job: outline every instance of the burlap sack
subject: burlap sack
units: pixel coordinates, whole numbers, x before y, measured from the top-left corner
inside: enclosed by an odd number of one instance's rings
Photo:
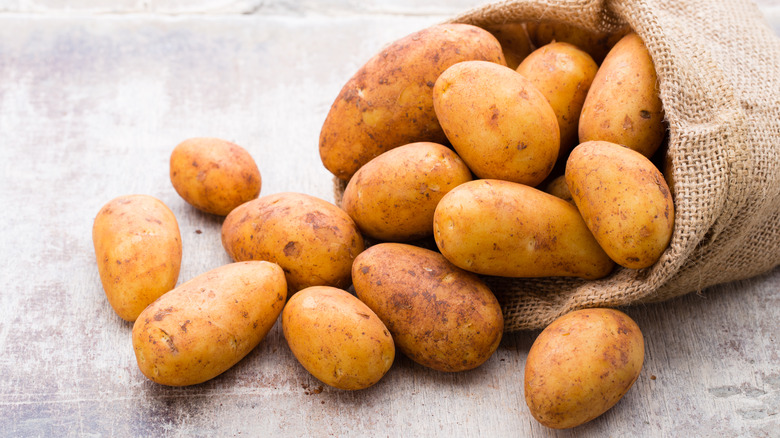
[[[504,307],[505,331],[542,328],[561,315],[576,309],[600,306],[614,307],[661,301],[724,282],[747,278],[767,271],[780,264],[780,39],[773,33],[755,5],[750,0],[519,0],[493,3],[465,13],[451,20],[481,26],[505,22],[551,20],[563,21],[587,29],[608,32],[628,23],[644,41],[653,59],[658,74],[660,91],[669,128],[669,147],[675,184],[675,228],[670,246],[654,266],[640,270],[620,268],[604,280],[590,281],[565,278],[520,279],[485,278]],[[336,186],[337,201],[344,186]]]

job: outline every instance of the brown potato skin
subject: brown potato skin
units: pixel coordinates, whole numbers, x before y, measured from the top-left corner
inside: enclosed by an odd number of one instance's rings
[[[343,390],[357,390],[367,388],[377,383],[389,370],[394,360],[395,350],[393,339],[384,324],[374,312],[356,297],[343,290],[326,286],[314,286],[300,291],[289,300],[282,313],[283,333],[289,347],[301,365],[315,377],[326,384]]]
[[[98,269],[105,294],[114,311],[124,320],[133,322],[147,306],[176,285],[181,265],[182,246],[179,228],[174,214],[164,203],[153,197],[145,195],[129,195],[116,198],[101,208],[94,221],[92,233]]]
[[[533,51],[532,45],[527,33],[523,22],[502,23],[483,26],[483,28],[493,34],[499,42],[501,46],[507,66],[512,69],[516,69],[521,62]]]
[[[589,89],[599,67],[588,54],[575,46],[564,42],[555,42],[537,49],[532,53],[517,67],[516,71],[531,81],[534,86],[541,91],[550,104],[557,117],[560,133],[560,148],[558,156],[565,156],[578,142],[578,126],[581,110]]]
[[[345,85],[333,104],[322,127],[319,145],[321,158],[325,167],[340,179],[347,180],[364,164],[382,153],[399,146],[419,141],[442,143],[447,141],[434,113],[431,90],[437,77],[450,66],[461,61],[477,59],[506,65],[499,42],[488,32],[475,26],[463,24],[441,24],[416,32],[393,43],[369,60]]]
[[[224,140],[213,138],[193,138],[184,141],[175,147],[170,158],[170,179],[176,191],[186,201],[201,211],[225,217],[235,207],[258,197],[261,189],[261,176],[256,164],[249,153],[242,147]]]
[[[555,178],[548,183],[545,188],[545,192],[568,202],[574,205],[574,201],[565,180],[565,175],[562,175]]]
[[[380,317],[390,331],[398,349],[417,363],[440,371],[451,372],[470,370],[484,363],[497,349],[503,333],[503,317],[499,303],[488,287],[476,276],[454,266],[436,252],[405,244],[395,243],[383,243],[371,247],[356,258],[352,271],[354,287],[358,297]]]
[[[509,68],[498,64],[481,61],[465,61],[448,68],[436,81],[433,91],[434,108],[440,123],[452,145],[459,155],[477,177],[507,180],[533,186],[543,181],[553,168],[560,148],[560,135],[556,115],[544,95],[526,78]]]
[[[561,429],[576,427],[601,415],[617,403],[631,387],[640,374],[644,358],[644,343],[641,331],[632,319],[620,311],[602,308],[574,311],[559,318],[542,331],[533,344],[526,359],[524,382],[525,399],[531,413],[537,421],[550,428]]]
[[[540,22],[529,22],[526,26],[529,37],[536,47],[541,47],[556,41],[572,44],[587,52],[593,59],[597,63],[601,63],[611,48],[625,35],[631,30],[628,26],[613,33],[597,32],[588,31],[562,22],[544,21]]]
[[[597,72],[582,108],[579,123],[579,139],[581,143],[600,140],[619,144],[639,152],[647,157],[651,157],[661,145],[665,135],[664,114],[657,83],[657,77],[652,59],[641,39],[634,33],[630,33],[621,39],[609,53]]]
[[[600,245],[615,262],[627,268],[640,269],[653,265],[669,245],[674,227],[674,206],[670,190],[660,171],[645,157],[637,152],[613,143],[599,141],[583,143],[573,150],[567,162],[565,177],[573,198],[587,225]]]
[[[251,261],[225,265],[200,275],[165,294],[143,311],[134,324],[132,335],[133,346],[139,368],[146,377],[157,383],[170,386],[194,385],[216,377],[234,365],[259,344],[274,325],[285,303],[287,287],[282,269],[273,263],[258,261]]]
[[[434,237],[442,255],[458,267],[478,274],[508,277],[574,276],[589,279],[603,278],[612,271],[614,264],[598,244],[575,207],[566,201],[528,186],[500,180],[476,180],[461,185],[448,193],[438,204],[434,217]]]
[[[363,233],[372,238],[385,241],[410,241],[433,235],[433,214],[440,199],[453,188],[472,179],[470,170],[455,152],[443,145],[427,142],[419,142],[399,147],[384,153],[360,168],[349,182],[343,194],[342,203],[344,209],[353,219]]]
[[[354,222],[343,210],[324,200],[304,194],[287,192],[262,197],[244,204],[233,210],[225,219],[222,229],[222,239],[223,247],[234,261],[255,260],[267,260],[278,264],[285,270],[290,295],[306,287],[324,285],[345,288],[349,286],[351,267],[354,259],[364,248],[363,239]]]

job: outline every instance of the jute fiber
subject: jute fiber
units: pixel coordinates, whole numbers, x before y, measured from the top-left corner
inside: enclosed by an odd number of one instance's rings
[[[765,272],[780,264],[780,40],[772,31],[755,5],[750,0],[518,0],[492,3],[460,15],[451,21],[481,26],[503,22],[559,21],[596,31],[609,32],[628,24],[644,41],[657,69],[660,92],[668,125],[668,152],[672,158],[675,208],[675,226],[670,246],[655,265],[641,270],[619,268],[603,280],[589,281],[566,278],[516,279],[489,277],[485,278],[503,305],[506,331],[542,328],[558,317],[573,310],[591,307],[614,307],[665,300],[725,282],[748,278]],[[336,184],[337,202],[344,187]]]

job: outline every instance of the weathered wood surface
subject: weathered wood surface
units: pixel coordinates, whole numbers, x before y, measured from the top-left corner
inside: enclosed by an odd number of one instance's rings
[[[263,194],[295,190],[331,200],[330,174],[320,165],[316,144],[321,123],[340,86],[369,57],[387,42],[476,4],[468,0],[431,2],[421,10],[408,0],[388,2],[192,1],[37,1],[0,1],[0,203],[6,211],[0,218],[0,247],[5,255],[0,278],[0,436],[693,436],[776,436],[780,427],[780,268],[755,279],[717,287],[665,303],[627,309],[644,331],[647,349],[645,366],[633,390],[608,414],[574,431],[553,432],[534,422],[524,403],[522,387],[524,359],[536,333],[506,335],[498,352],[483,366],[468,373],[446,374],[428,370],[399,355],[389,374],[377,386],[357,393],[326,388],[305,372],[289,352],[278,325],[261,345],[234,368],[210,382],[190,388],[164,388],[145,379],[136,366],[130,342],[131,325],[119,319],[108,306],[100,286],[91,241],[92,218],[106,201],[126,193],[146,193],[162,199],[176,214],[182,231],[184,253],[180,282],[230,261],[220,244],[220,218],[194,211],[173,191],[168,176],[168,157],[175,144],[191,136],[217,136],[237,142],[252,152],[263,174]],[[779,22],[777,3],[759,2],[777,30]]]

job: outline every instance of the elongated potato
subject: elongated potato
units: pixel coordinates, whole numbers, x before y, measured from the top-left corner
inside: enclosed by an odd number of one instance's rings
[[[567,162],[565,178],[573,198],[587,225],[605,252],[617,263],[625,267],[636,269],[648,267],[657,261],[669,244],[673,230],[674,220],[674,206],[671,194],[664,177],[648,158],[637,152],[613,143],[596,141],[581,144],[573,150]]]
[[[452,64],[468,60],[483,60],[506,65],[499,42],[488,32],[475,26],[463,24],[441,24],[416,32],[393,43],[368,61],[345,85],[333,104],[322,127],[319,145],[321,158],[325,167],[340,179],[347,180],[364,164],[380,154],[398,146],[419,141],[442,143],[446,141],[433,109],[431,90],[437,77]]]
[[[651,58],[642,40],[634,33],[630,33],[621,39],[609,53],[596,74],[583,106],[579,122],[579,139],[581,143],[592,141],[606,141],[619,144],[639,152],[647,157],[651,157],[660,146],[665,135],[664,114],[658,88],[656,72]]]
[[[360,299],[380,317],[390,331],[398,349],[417,363],[440,371],[453,372],[472,369],[484,363],[497,349],[503,333],[503,318],[500,305],[490,290],[478,277],[454,266],[436,252],[409,245],[396,243],[383,243],[371,247],[356,258],[352,272],[355,291]]]
[[[521,62],[534,50],[525,28],[525,24],[521,22],[508,22],[488,25],[483,27],[496,37],[500,44],[508,67],[515,70]]]
[[[450,148],[434,143],[420,142],[403,146],[384,153],[363,166],[352,178],[345,189],[342,201],[343,208],[365,234],[373,238],[386,241],[409,241],[433,235],[433,214],[440,199],[453,188],[472,179],[470,171],[464,162]]]
[[[573,276],[589,279],[602,278],[612,271],[614,264],[598,244],[575,207],[566,201],[528,186],[500,180],[476,180],[461,185],[448,193],[437,206],[434,217],[434,237],[442,255],[455,265],[478,274],[511,277]]]
[[[234,365],[259,344],[276,322],[285,302],[287,288],[283,271],[279,266],[268,262],[252,261],[225,265],[200,275],[165,294],[143,311],[134,324],[132,335],[133,346],[139,368],[146,377],[157,383],[172,386],[194,385],[216,377]]]
[[[350,285],[350,273],[353,260],[364,248],[363,239],[352,219],[343,210],[328,202],[309,195],[288,192],[265,196],[246,203],[233,210],[226,218],[222,227],[222,242],[225,249],[234,261],[265,260],[279,264],[285,272],[290,295],[306,287],[324,285],[345,288]]]
[[[93,226],[93,240],[99,273],[106,296],[114,311],[124,320],[133,322],[147,306],[176,285],[180,269],[182,254],[182,245],[178,224],[172,211],[158,199],[147,195],[128,195],[116,198],[105,205],[96,216]]]
[[[329,385],[340,389],[351,390],[364,389],[377,383],[391,367],[395,356],[395,349],[393,339],[384,324],[372,310],[357,298],[344,290],[326,286],[315,286],[303,290],[293,296],[283,310],[282,319],[284,336],[291,350],[302,366],[316,378]]]
[[[542,93],[526,78],[509,68],[498,64],[481,61],[466,61],[454,65],[441,74],[434,85],[433,96],[434,107],[442,127],[455,150],[478,178],[496,178],[535,186],[545,179],[554,166],[560,147],[560,136],[556,115]]]

